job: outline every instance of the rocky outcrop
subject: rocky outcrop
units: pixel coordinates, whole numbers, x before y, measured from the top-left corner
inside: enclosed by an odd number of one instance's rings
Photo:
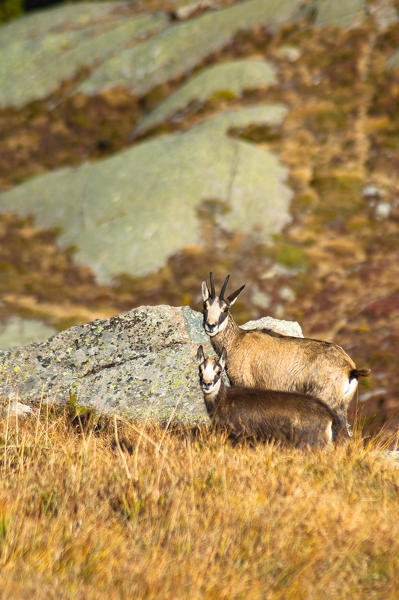
[[[172,419],[183,422],[195,423],[207,418],[198,381],[196,354],[199,343],[203,344],[206,353],[213,353],[208,337],[203,331],[201,314],[187,307],[172,307],[166,306],[144,306],[116,316],[108,320],[96,320],[82,326],[73,327],[52,337],[43,343],[14,348],[0,352],[0,396],[4,402],[11,402],[12,410],[18,400],[26,404],[42,399],[62,403],[72,403],[82,407],[94,409],[100,413],[132,416],[138,418],[154,417],[161,421]],[[268,318],[248,323],[249,328],[267,327],[295,336],[302,335],[299,324]],[[7,405],[2,414],[7,414]]]

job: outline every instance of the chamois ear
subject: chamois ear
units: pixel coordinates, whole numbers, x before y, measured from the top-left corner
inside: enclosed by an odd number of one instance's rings
[[[197,359],[199,362],[200,363],[204,361],[205,359],[204,350],[203,352],[203,347],[201,344],[198,348],[197,353]]]
[[[230,306],[232,306],[236,300],[238,296],[245,287],[245,284],[238,289],[230,295],[229,295],[227,299]]]
[[[219,359],[219,363],[222,369],[226,368],[225,367],[227,355],[226,349],[227,348],[223,347],[221,355]]]
[[[207,284],[204,280],[202,283],[202,297],[204,302],[208,300],[210,296],[209,290],[208,289]]]

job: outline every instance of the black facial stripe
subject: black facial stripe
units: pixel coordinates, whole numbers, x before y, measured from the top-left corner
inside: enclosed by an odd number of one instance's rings
[[[219,317],[218,321],[218,325],[221,325],[223,322],[227,317],[227,311],[222,311]]]

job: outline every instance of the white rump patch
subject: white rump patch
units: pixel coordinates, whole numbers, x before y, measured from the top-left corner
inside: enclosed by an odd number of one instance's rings
[[[343,395],[346,397],[347,396],[351,396],[355,391],[357,387],[358,383],[357,378],[352,378],[354,379],[348,380],[344,383],[343,391]]]

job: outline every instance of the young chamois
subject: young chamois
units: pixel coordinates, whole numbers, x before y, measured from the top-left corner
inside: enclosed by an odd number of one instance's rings
[[[345,421],[336,415],[323,401],[305,394],[243,387],[226,387],[223,381],[222,374],[226,360],[226,349],[223,348],[219,360],[212,358],[205,358],[202,345],[200,345],[197,354],[200,383],[203,393],[206,407],[213,426],[225,429],[236,438],[254,438],[260,440],[273,440],[298,447],[325,447],[333,442],[342,442],[348,439]]]
[[[240,293],[244,289],[245,284],[225,298],[226,287],[230,276],[227,276],[222,286],[219,296],[216,295],[212,274],[210,272],[210,292],[206,282],[202,282],[203,312],[203,321],[205,332],[210,336],[212,345],[219,357],[224,346],[227,351],[227,373],[231,383],[236,386],[241,386],[303,393],[321,399],[346,422],[347,408],[356,390],[359,376],[368,376],[371,371],[364,369],[357,369],[355,363],[341,347],[333,343],[307,338],[302,338],[282,335],[268,329],[246,331],[238,327],[229,311]]]

